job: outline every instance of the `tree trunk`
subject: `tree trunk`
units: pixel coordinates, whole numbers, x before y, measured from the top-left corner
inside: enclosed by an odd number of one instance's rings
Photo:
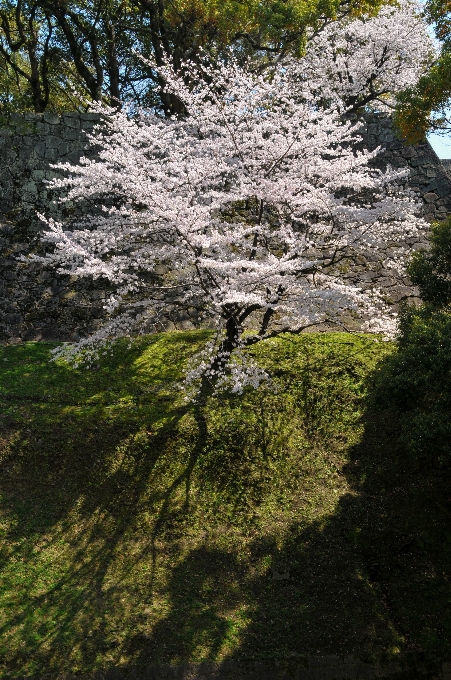
[[[34,109],[36,113],[42,113],[45,109],[45,103],[42,96],[39,68],[39,62],[36,56],[36,41],[28,41],[27,48],[31,70],[31,75],[29,81],[31,89]]]
[[[110,90],[110,104],[112,107],[121,108],[120,97],[120,83],[119,68],[117,58],[116,43],[116,39],[114,26],[108,18],[105,23],[105,30],[107,38],[107,62]]]

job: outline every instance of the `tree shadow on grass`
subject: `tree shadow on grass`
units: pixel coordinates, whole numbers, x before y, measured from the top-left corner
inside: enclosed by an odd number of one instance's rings
[[[365,660],[379,661],[396,657],[398,653],[411,654],[432,664],[451,658],[451,502],[449,475],[434,466],[415,463],[403,447],[395,414],[372,404],[371,393],[363,417],[363,436],[350,452],[349,461],[342,470],[349,484],[349,493],[341,497],[333,513],[321,524],[313,522],[306,530],[293,525],[278,558],[289,570],[290,579],[273,584],[265,598],[261,598],[256,611],[239,647],[238,654],[255,654],[255,639],[261,639],[261,652],[273,645],[287,658],[290,653],[352,654]],[[278,608],[277,628],[273,630],[268,625]],[[255,582],[255,598],[260,587]]]
[[[73,370],[66,365],[49,363],[48,346],[36,343],[10,348],[16,363],[3,382],[0,395],[4,408],[2,420],[4,443],[0,464],[4,475],[3,492],[12,512],[27,521],[15,525],[15,532],[28,532],[32,524],[38,530],[59,521],[82,496],[87,515],[92,513],[96,507],[109,508],[113,513],[117,503],[122,507],[136,503],[137,484],[147,478],[165,447],[167,440],[177,429],[177,424],[190,409],[180,401],[176,382],[180,377],[183,363],[202,341],[205,334],[173,334],[166,336],[154,336],[130,349],[121,345],[116,349],[112,359],[106,359],[93,369]]]
[[[449,506],[436,473],[409,465],[396,437],[396,422],[391,414],[368,408],[363,417],[363,437],[350,452],[348,463],[336,471],[332,448],[314,453],[328,463],[317,469],[314,457],[294,499],[292,518],[281,527],[276,503],[270,520],[260,521],[262,502],[276,481],[276,467],[283,464],[283,456],[265,459],[268,447],[261,447],[258,421],[262,396],[240,411],[243,424],[230,421],[225,402],[223,423],[202,456],[194,419],[164,392],[158,360],[158,385],[150,379],[152,358],[134,365],[129,384],[136,385],[136,371],[146,364],[146,398],[129,388],[117,393],[114,401],[126,400],[128,417],[115,412],[113,421],[98,418],[108,406],[103,400],[112,379],[108,372],[93,374],[87,408],[77,421],[69,403],[43,414],[29,410],[30,443],[37,427],[48,445],[45,449],[27,443],[22,431],[3,459],[3,516],[9,521],[2,556],[1,672],[6,676],[92,670],[110,666],[137,667],[154,663],[233,659],[297,659],[299,655],[351,654],[366,660],[392,659],[399,651],[414,651],[430,659],[451,656]],[[308,491],[316,473],[326,480],[315,496]],[[309,458],[317,443],[299,450],[299,458]],[[77,393],[69,374],[64,375],[68,395]],[[190,508],[185,503],[190,474],[193,478]],[[308,513],[294,511],[308,500]],[[176,336],[171,351],[182,352]],[[40,375],[41,392],[45,392],[45,375]],[[240,463],[245,445],[251,453]],[[228,499],[218,491],[225,485]],[[326,482],[335,473],[333,485]]]
[[[348,491],[339,498],[332,512],[318,520],[291,522],[282,538],[278,526],[257,529],[245,540],[224,543],[215,532],[205,536],[203,545],[192,550],[173,569],[167,587],[167,614],[144,635],[140,634],[130,638],[128,653],[138,666],[152,661],[169,662],[233,659],[237,661],[279,659],[289,667],[301,656],[334,654],[349,655],[374,663],[410,658],[431,664],[451,658],[451,540],[449,532],[451,513],[449,487],[441,471],[413,465],[398,439],[398,425],[393,413],[368,405],[363,417],[363,433],[359,442],[350,450],[348,463],[340,470],[348,482]],[[223,527],[224,535],[233,534],[234,521]],[[250,475],[246,482],[251,485],[257,481]]]
[[[451,655],[451,539],[449,531],[451,516],[449,472],[434,465],[413,460],[399,436],[399,423],[395,413],[373,405],[367,410],[363,441],[354,449],[346,474],[358,494],[355,501],[356,526],[359,532],[356,547],[361,555],[368,582],[378,597],[402,640],[401,649],[414,652],[430,661],[448,659]]]
[[[167,616],[144,635],[139,634],[131,638],[127,653],[139,666],[153,661],[177,663],[189,660],[201,661],[205,659],[219,661],[228,657],[241,662],[249,660],[278,660],[289,663],[301,656],[335,654],[344,656],[351,654],[364,659],[390,658],[395,648],[402,646],[400,636],[383,602],[374,591],[367,577],[361,555],[355,549],[355,527],[350,518],[354,513],[352,497],[340,501],[337,513],[326,525],[313,523],[308,527],[290,526],[286,540],[282,542],[270,535],[249,542],[240,560],[231,550],[220,550],[208,544],[193,551],[173,570],[168,588],[170,605]]]
[[[116,350],[113,359],[103,361],[95,372],[72,371],[65,365],[48,364],[48,348],[37,343],[8,349],[8,355],[16,360],[2,382],[3,421],[0,484],[4,533],[1,557],[3,602],[0,628],[2,671],[9,673],[94,668],[100,656],[102,666],[111,644],[110,662],[115,664],[122,609],[127,620],[134,603],[124,601],[130,588],[128,574],[146,553],[150,552],[178,487],[190,477],[197,433],[194,421],[180,434],[180,422],[189,415],[189,407],[180,402],[179,391],[174,386],[184,360],[205,340],[205,333],[175,334],[147,339],[144,346],[122,353]],[[152,535],[139,529],[143,510],[158,518]],[[108,620],[108,607],[116,609],[112,622]]]

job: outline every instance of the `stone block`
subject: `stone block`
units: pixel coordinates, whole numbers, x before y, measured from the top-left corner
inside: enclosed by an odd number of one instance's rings
[[[439,197],[435,192],[428,192],[423,195],[423,198],[426,203],[431,203],[436,201]]]
[[[380,114],[380,116],[379,123],[381,127],[388,128],[392,130],[393,126],[391,118],[385,114]]]
[[[100,114],[96,112],[86,112],[79,114],[79,116],[80,120],[87,121],[97,121],[101,120],[101,114]]]
[[[190,321],[178,321],[177,323],[177,327],[183,331],[191,331],[195,330],[195,328],[194,324]]]
[[[378,277],[378,276],[377,272],[373,271],[363,271],[359,276],[359,280],[365,282],[371,282]]]
[[[50,130],[49,125],[46,125],[48,124],[41,122],[39,122],[35,124],[34,134],[39,135],[45,135],[49,134]]]
[[[74,115],[63,114],[63,122],[67,127],[75,129],[80,129],[80,120],[78,115],[72,116]]]
[[[15,113],[11,113],[9,116],[9,120],[11,124],[20,123],[24,120],[24,114]]]
[[[414,158],[417,154],[416,148],[412,146],[408,146],[403,148],[401,152],[402,156],[406,159],[410,159]]]
[[[43,119],[43,113],[25,112],[21,114],[19,114],[24,120],[31,121],[42,121]]]
[[[51,135],[47,135],[45,139],[46,148],[49,149],[56,149],[60,146],[61,142],[60,138],[56,136]]]
[[[408,286],[403,286],[400,285],[390,288],[389,292],[391,299],[395,302],[399,302],[404,299],[408,298],[413,295],[414,297],[419,295],[419,291],[416,287]]]
[[[393,140],[394,136],[391,130],[389,130],[382,132],[379,136],[379,143],[390,142]]]
[[[103,307],[98,306],[94,306],[90,308],[90,313],[94,319],[98,319],[102,318],[105,314],[105,309],[104,311]]]
[[[9,313],[11,314],[6,314],[4,318],[7,324],[12,325],[14,325],[19,324],[23,322],[23,318],[21,314],[19,313]]]
[[[37,194],[37,186],[35,182],[31,181],[27,182],[22,185],[22,190],[25,194],[26,193],[34,195]]]
[[[59,160],[58,155],[58,149],[56,148],[46,148],[45,152],[44,157],[46,160],[53,161],[55,162]]]
[[[441,198],[449,198],[451,194],[451,183],[447,177],[438,177],[429,184],[427,188],[427,192],[435,192]]]
[[[56,171],[52,169],[47,169],[49,170],[45,170],[45,179],[48,180],[59,179],[63,177],[63,174]]]
[[[92,120],[87,120],[89,121],[82,120],[81,123],[81,129],[85,130],[90,131],[94,128],[95,125],[97,125],[98,121]]]
[[[59,141],[58,152],[60,157],[66,156],[71,150],[71,145],[66,141],[61,140]]]
[[[76,164],[78,163],[81,156],[83,155],[81,151],[72,151],[68,153],[67,153],[64,159],[66,161]]]
[[[41,141],[36,144],[35,149],[37,155],[43,158],[45,157],[46,147],[45,140]]]
[[[73,128],[66,128],[64,132],[64,138],[68,141],[79,141],[81,137],[80,136],[81,134],[80,130]]]
[[[16,136],[36,135],[37,130],[36,129],[37,123],[35,122],[25,120],[21,120],[16,122],[14,126],[14,131]]]
[[[75,300],[77,299],[78,295],[76,291],[68,291],[61,296],[61,299],[68,301]]]
[[[387,143],[387,147],[390,151],[395,152],[401,151],[404,147],[403,142],[399,140],[396,140],[391,142]],[[399,156],[399,152],[395,155]]]
[[[58,114],[49,112],[45,112],[43,116],[45,123],[49,124],[50,125],[58,125],[60,122],[60,118]]]
[[[24,252],[28,250],[28,244],[24,243],[15,243],[12,247],[12,251],[15,253],[19,253]]]
[[[17,152],[17,158],[22,161],[27,161],[33,158],[34,154],[34,150],[32,146],[26,146],[25,144],[21,144],[17,149],[16,154]]]
[[[391,277],[385,276],[380,277],[382,278],[378,278],[376,282],[377,286],[380,286],[386,288],[391,288],[391,287],[396,285],[397,281],[397,280]]]
[[[36,143],[36,139],[32,136],[31,135],[27,135],[27,136],[22,137],[21,143],[26,146],[30,147],[34,147]]]

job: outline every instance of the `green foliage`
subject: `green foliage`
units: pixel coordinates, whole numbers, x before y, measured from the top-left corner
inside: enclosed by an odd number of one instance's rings
[[[184,54],[196,61],[201,48],[209,54],[211,62],[220,57],[231,44],[238,52],[262,59],[289,51],[299,54],[305,46],[308,30],[345,15],[375,14],[381,5],[381,0],[145,0],[64,0],[39,0],[35,3],[0,0],[0,93],[0,104],[3,112],[34,110],[38,112],[46,110],[60,111],[83,107],[86,100],[107,101],[114,106],[118,100],[131,100],[139,105],[163,107],[167,114],[171,109],[161,92],[161,83],[152,68],[146,66],[136,57],[137,52],[154,59],[159,67],[167,58],[178,72]]]
[[[451,315],[428,306],[424,306],[420,309],[406,308],[401,317],[399,347],[398,352],[387,361],[377,378],[377,388],[375,397],[380,405],[393,411],[396,415],[399,426],[399,440],[405,448],[404,454],[412,461],[430,465],[451,465]]]
[[[11,0],[0,0],[0,112],[7,113],[22,111],[40,111],[48,110],[56,112],[83,109],[81,98],[74,90],[79,89],[81,84],[72,59],[65,54],[60,41],[54,38],[54,26],[42,3],[15,2]]]
[[[414,253],[408,271],[413,283],[419,286],[424,303],[420,308],[406,307],[400,316],[400,334],[397,353],[389,359],[378,377],[376,396],[380,403],[395,410],[399,424],[399,438],[411,460],[430,464],[450,466],[451,462],[451,315],[448,310],[451,300],[451,219],[431,226],[430,248]]]
[[[440,129],[447,126],[446,110],[451,94],[451,53],[444,49],[441,55],[429,72],[420,78],[416,86],[403,91],[398,97],[398,101],[394,119],[395,123],[402,134],[411,144],[419,143],[431,129]]]
[[[451,95],[451,18],[450,5],[447,0],[427,0],[424,4],[424,17],[433,27],[435,34],[441,45],[440,55],[431,68],[424,76],[420,78],[416,86],[407,89],[399,95],[397,107],[395,114],[395,122],[402,135],[411,143],[415,144],[422,140],[430,130],[449,129],[447,109]]]
[[[414,284],[419,286],[422,300],[438,308],[445,308],[451,304],[451,217],[445,221],[432,225],[430,236],[430,249],[417,251],[414,255],[408,268],[408,272]]]

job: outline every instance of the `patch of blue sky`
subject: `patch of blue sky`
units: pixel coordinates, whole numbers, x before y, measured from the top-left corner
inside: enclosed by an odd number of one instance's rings
[[[438,157],[442,159],[451,159],[451,133],[441,134],[434,134],[432,133],[427,136],[429,142],[433,148]]]

